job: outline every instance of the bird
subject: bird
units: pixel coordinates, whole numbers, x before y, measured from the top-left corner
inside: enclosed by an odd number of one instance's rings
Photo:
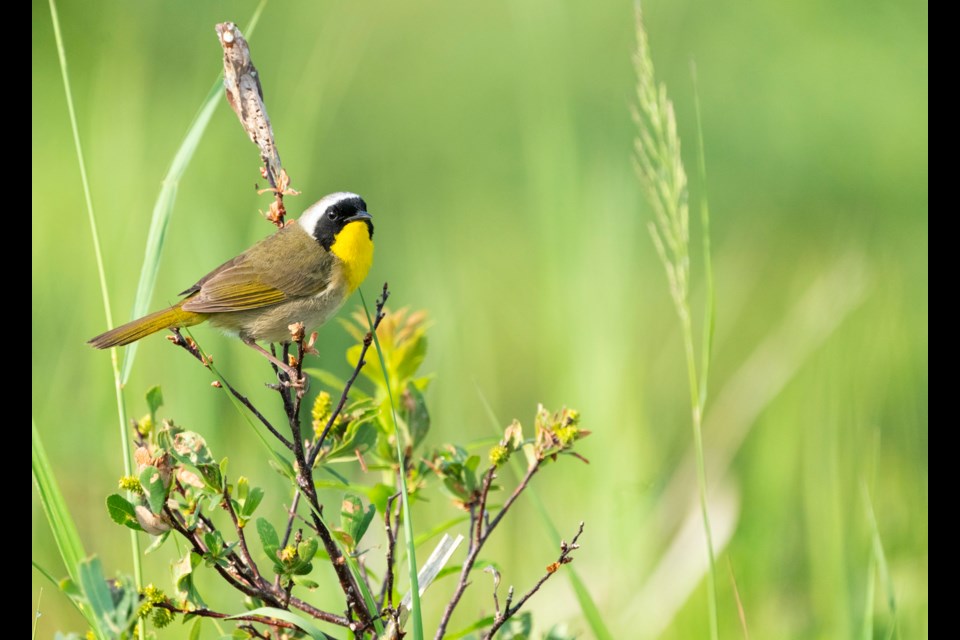
[[[296,373],[289,365],[278,360],[256,342],[281,342],[291,340],[290,325],[301,322],[307,331],[318,327],[328,320],[365,279],[372,264],[374,226],[365,201],[356,193],[338,192],[327,195],[306,209],[296,222],[291,222],[234,258],[223,263],[178,295],[185,297],[175,304],[105,332],[87,341],[95,348],[104,349],[129,344],[164,329],[179,329],[207,322],[242,341],[262,354],[286,372],[290,381],[296,380]]]

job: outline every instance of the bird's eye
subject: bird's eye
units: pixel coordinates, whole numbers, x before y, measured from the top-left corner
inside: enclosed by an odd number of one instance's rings
[[[340,218],[339,214],[334,210],[332,210],[328,212],[328,216],[331,221],[336,221]]]

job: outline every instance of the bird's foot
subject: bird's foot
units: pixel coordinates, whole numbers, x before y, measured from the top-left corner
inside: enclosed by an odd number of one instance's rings
[[[299,395],[303,395],[306,391],[308,383],[308,377],[301,372],[298,372],[296,368],[292,366],[287,365],[280,368],[284,374],[279,376],[280,382],[283,386],[293,388],[297,390]]]

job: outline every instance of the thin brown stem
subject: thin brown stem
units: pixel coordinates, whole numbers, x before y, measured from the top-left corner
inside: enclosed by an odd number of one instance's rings
[[[230,516],[234,526],[235,531],[237,535],[242,558],[244,562],[251,571],[259,583],[264,584],[266,583],[259,570],[249,551],[245,537],[244,530],[234,509],[230,497],[229,492],[224,482],[223,500],[224,505]]]
[[[258,418],[265,427],[288,449],[292,450],[292,443],[280,433],[252,403],[248,398],[240,393],[228,382],[224,376],[218,375],[234,397]],[[211,366],[209,359],[205,358],[196,342],[191,339],[184,338],[177,328],[171,329],[173,336],[167,336],[173,345],[180,346],[207,368]]]
[[[398,492],[387,499],[385,518],[385,529],[387,538],[386,561],[386,571],[382,585],[379,601],[380,608],[393,609],[394,558],[396,543],[396,532],[399,527],[400,512],[398,508],[395,516],[393,516],[394,504],[401,494]],[[392,516],[395,524],[390,524]]]
[[[276,589],[264,581],[259,584],[250,584],[247,578],[236,574],[215,563],[214,567],[228,583],[246,595],[262,600],[273,606],[281,608],[294,607],[319,620],[350,628],[353,624],[349,619],[319,609],[295,597],[286,597],[282,590]],[[188,530],[178,515],[167,506],[164,511],[175,530],[183,536],[191,545],[194,551],[202,555],[208,551],[196,534]]]
[[[284,534],[280,546],[281,548],[285,547],[292,534],[293,527],[293,523],[296,517],[301,493],[299,489],[296,489],[288,514],[288,520]]]
[[[152,607],[165,609],[174,613],[187,614],[218,619],[228,619],[240,621],[254,622],[276,627],[291,629],[296,629],[297,627],[291,623],[280,620],[254,615],[247,615],[235,616],[207,609],[198,609],[188,610],[179,608],[167,602],[154,603]]]
[[[577,542],[583,531],[584,523],[580,522],[578,531],[570,543],[561,542],[561,553],[557,561],[548,566],[545,574],[536,582],[534,586],[519,599],[515,605],[511,606],[512,594],[512,587],[505,604],[505,608],[502,613],[498,611],[493,626],[483,635],[482,640],[490,640],[503,625],[522,608],[522,607],[539,589],[550,577],[554,575],[561,566],[572,561],[571,553],[580,547]]]
[[[468,579],[482,547],[519,496],[525,489],[542,464],[542,460],[538,460],[534,465],[529,468],[523,479],[503,505],[495,517],[484,527],[484,523],[486,519],[486,500],[494,475],[495,468],[491,467],[485,474],[480,499],[476,524],[472,533],[474,542],[463,565],[458,582],[453,595],[445,608],[435,636],[435,640],[440,640],[444,634],[454,611],[469,583]]]
[[[302,397],[302,393],[297,393],[292,399],[292,406],[287,415],[291,430],[294,454],[297,465],[297,484],[300,491],[307,499],[310,507],[314,528],[321,540],[330,559],[345,596],[348,609],[354,611],[363,628],[371,624],[371,612],[368,612],[360,594],[359,588],[347,565],[346,560],[321,517],[322,509],[319,503],[312,475],[312,467],[307,462],[299,413]],[[299,333],[298,348],[302,354],[303,331]],[[288,346],[284,351],[288,354]]]
[[[323,431],[311,448],[308,457],[308,463],[312,467],[321,451],[323,443],[329,431],[345,406],[349,392],[366,362],[365,356],[373,341],[372,333],[376,331],[385,316],[383,310],[390,294],[387,283],[385,281],[381,294],[376,303],[375,314],[372,331],[368,332],[364,337],[358,361],[351,376],[347,381],[338,403],[328,419]]]
[[[255,585],[249,583],[247,578],[239,574],[234,574],[235,568],[231,571],[219,564],[214,563],[214,568],[229,584],[243,593],[252,597],[264,599],[274,604],[279,604],[271,595],[264,593]],[[178,514],[168,507],[164,507],[164,511],[173,528],[187,540],[195,552],[202,555],[209,551],[199,538],[197,534],[188,530]]]
[[[264,583],[263,579],[257,571],[249,566],[234,552],[230,552],[227,556],[236,573],[253,586],[262,587]],[[208,531],[214,532],[217,528],[208,517],[200,512],[198,519]]]

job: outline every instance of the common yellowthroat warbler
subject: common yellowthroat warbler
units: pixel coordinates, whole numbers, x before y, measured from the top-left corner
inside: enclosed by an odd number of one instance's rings
[[[280,342],[290,339],[290,325],[300,321],[308,331],[321,325],[336,312],[367,275],[373,259],[373,223],[364,200],[354,193],[340,192],[328,195],[305,210],[297,222],[289,224],[218,267],[180,294],[186,298],[171,307],[155,312],[94,337],[88,343],[100,349],[128,344],[161,330],[188,327],[207,321],[259,351],[286,371],[292,382],[295,378],[289,365],[280,362],[255,342]]]

